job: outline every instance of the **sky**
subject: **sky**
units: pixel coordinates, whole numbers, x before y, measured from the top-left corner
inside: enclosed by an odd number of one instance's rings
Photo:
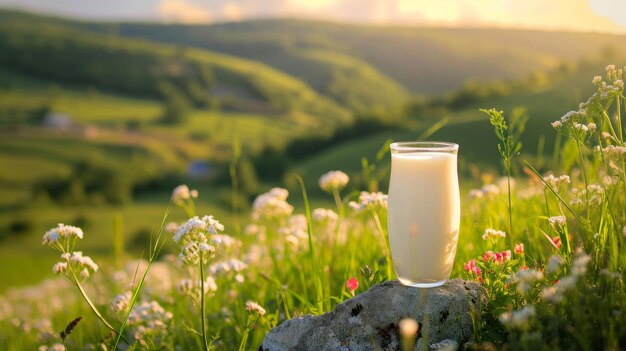
[[[16,8],[84,19],[132,21],[150,21],[196,23],[210,23],[228,21],[237,21],[259,18],[291,17],[321,19],[334,21],[383,25],[479,26],[614,32],[626,33],[626,0],[112,0],[102,1],[80,0],[0,0],[0,7]]]

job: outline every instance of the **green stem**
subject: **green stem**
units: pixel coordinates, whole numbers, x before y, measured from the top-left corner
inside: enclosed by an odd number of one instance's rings
[[[333,191],[333,195],[338,212],[339,220],[339,221],[343,218],[344,214],[344,210],[342,201],[339,194],[339,190],[338,189],[334,189]]]
[[[513,247],[514,243],[513,237],[513,233],[512,212],[512,200],[511,195],[510,174],[510,162],[507,166],[507,179],[508,201],[509,223],[509,235],[510,247]]]
[[[622,144],[624,140],[623,139],[622,127],[621,118],[620,96],[617,96],[616,101],[616,105],[617,121],[619,134],[620,142],[622,142]]]
[[[387,275],[389,280],[391,280],[393,276],[392,262],[390,253],[388,248],[387,239],[377,212],[374,211],[373,214],[374,219],[381,238],[381,245],[386,259],[387,271]]]
[[[118,331],[105,319],[90,299],[74,273],[73,269],[70,268],[71,274],[75,284],[79,290],[84,299],[92,310],[101,321],[108,329],[116,334],[120,335]],[[122,334],[122,338],[125,342],[130,343]]]
[[[208,351],[209,349],[206,329],[206,322],[205,299],[205,295],[204,290],[205,278],[203,258],[201,256],[200,263],[201,289],[200,293],[201,317],[202,318],[201,323],[201,329],[203,341],[203,350]]]

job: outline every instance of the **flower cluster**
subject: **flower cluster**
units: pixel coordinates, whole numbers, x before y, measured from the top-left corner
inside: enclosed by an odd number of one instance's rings
[[[312,211],[312,220],[317,223],[329,223],[329,222],[334,224],[339,219],[337,213],[332,210],[328,209],[321,208],[317,208]]]
[[[50,346],[44,345],[38,347],[38,351],[66,351],[66,347],[62,344],[61,343],[57,343]]]
[[[82,239],[84,235],[82,229],[78,227],[62,224],[64,223],[59,223],[56,227],[49,230],[44,234],[42,242],[43,245],[47,245],[56,249],[62,252],[71,251],[77,239]]]
[[[195,190],[190,190],[187,185],[178,185],[173,191],[171,196],[171,200],[173,204],[179,205],[183,205],[190,200],[198,197],[198,191],[194,189]]]
[[[173,317],[173,313],[167,311],[156,301],[143,302],[132,309],[128,319],[128,324],[131,334],[134,338],[141,346],[146,347],[163,344],[165,340],[169,337],[168,331]]]
[[[254,200],[252,207],[252,216],[253,220],[272,220],[284,218],[290,216],[295,208],[286,201],[289,194],[288,190],[281,188],[272,188],[270,191],[260,195]]]
[[[247,268],[247,264],[235,258],[232,258],[227,260],[214,263],[209,266],[208,271],[211,275],[226,274],[232,272],[238,273],[242,271]]]
[[[131,298],[132,296],[130,291],[124,293],[116,295],[111,301],[109,306],[112,311],[116,314],[120,314],[126,312],[129,306],[130,306]]]
[[[506,312],[502,314],[499,318],[501,323],[510,327],[519,328],[526,326],[529,322],[536,314],[534,306],[528,305],[519,310],[511,312]]]
[[[566,175],[562,175],[557,177],[553,175],[548,175],[543,178],[543,179],[552,189],[557,190],[570,184],[571,181],[570,176]]]
[[[554,216],[549,218],[549,222],[552,228],[559,231],[566,225],[566,220],[565,216]]]
[[[562,257],[557,255],[552,255],[548,260],[548,262],[546,266],[546,273],[551,274],[557,273],[560,269],[561,267],[564,263],[564,261]]]
[[[178,229],[173,238],[173,240],[181,245],[182,249],[179,256],[184,263],[192,265],[196,265],[202,260],[203,263],[214,255],[215,249],[213,236],[224,230],[224,226],[211,216],[205,216],[200,219],[197,216],[190,219]]]
[[[499,252],[494,253],[493,251],[488,251],[484,253],[482,258],[484,262],[488,263],[489,262],[493,262],[497,264],[501,264],[507,261],[511,261],[511,253],[510,249],[505,251]]]
[[[264,308],[260,305],[253,301],[249,300],[245,302],[245,307],[247,311],[257,314],[262,317],[266,312]]]
[[[590,256],[584,253],[580,252],[572,263],[571,274],[559,279],[557,283],[552,286],[544,288],[541,293],[541,298],[546,301],[556,303],[562,301],[566,292],[575,286],[579,278],[585,275],[587,271],[587,265],[591,259]],[[550,271],[558,271],[559,266],[555,269],[553,266]],[[548,267],[545,271],[549,272]],[[557,263],[553,263],[553,265],[557,265]]]
[[[317,208],[312,211],[312,220],[315,226],[316,233],[319,234],[322,239],[329,239],[333,238],[333,234],[337,225],[339,218],[338,214],[332,210],[328,209],[321,208]]]
[[[188,296],[192,298],[194,302],[199,302],[200,300],[202,288],[202,282],[198,279],[194,280],[190,279],[183,279],[179,281],[176,289],[181,295]],[[217,290],[217,285],[215,281],[212,277],[207,277],[204,282],[204,294],[206,295]]]
[[[602,186],[595,184],[591,184],[585,189],[580,190],[575,188],[572,192],[575,198],[570,201],[570,205],[580,207],[584,206],[587,201],[591,207],[601,207],[604,199],[604,189]]]
[[[85,280],[90,277],[93,273],[97,272],[99,268],[97,264],[88,256],[84,256],[81,251],[76,251],[71,253],[67,252],[62,254],[61,257],[62,261],[56,263],[53,267],[53,272],[56,274],[61,274],[73,276],[78,273],[81,279]]]
[[[528,293],[531,289],[534,282],[543,279],[543,273],[540,271],[532,269],[521,269],[516,273],[514,277],[514,281],[517,282],[517,291],[523,295]]]
[[[490,228],[489,228],[484,231],[482,238],[484,240],[495,240],[499,238],[503,238],[506,237],[506,233],[502,231],[497,230]]]
[[[482,283],[482,275],[481,277],[482,272],[480,268],[477,266],[477,262],[476,259],[472,259],[464,264],[464,267],[465,271],[475,275],[480,283],[481,281]]]
[[[388,196],[380,192],[361,192],[358,199],[358,202],[353,201],[349,202],[349,206],[358,213],[365,210],[370,210],[374,211],[380,209],[387,209],[388,205]]]
[[[514,246],[514,253],[518,254],[519,255],[523,255],[524,253],[524,245],[523,243],[519,243]]]
[[[342,190],[348,184],[349,180],[349,176],[345,173],[341,171],[330,171],[321,176],[319,180],[319,185],[321,189],[327,192],[331,192],[338,191]]]
[[[284,237],[286,242],[296,247],[300,246],[307,241],[308,237],[308,225],[306,216],[300,214],[290,216],[287,220],[287,225],[279,228],[278,233]]]

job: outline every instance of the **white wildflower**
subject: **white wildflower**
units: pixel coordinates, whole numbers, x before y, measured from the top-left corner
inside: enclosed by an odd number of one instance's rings
[[[53,272],[56,274],[65,274],[67,271],[68,263],[66,262],[57,262],[53,267]]]
[[[317,208],[312,211],[312,220],[318,223],[324,223],[329,221],[332,222],[336,222],[338,219],[338,215],[333,210],[321,208]]]
[[[559,120],[552,122],[551,125],[553,128],[558,130],[559,129],[562,127],[562,122]]]
[[[575,117],[579,115],[579,112],[577,111],[570,111],[568,112],[560,118],[561,123],[567,123],[573,119]]]
[[[528,305],[517,311],[503,313],[499,318],[500,322],[511,327],[522,327],[528,324],[531,318],[535,316],[536,312],[534,306]]]
[[[562,228],[566,225],[566,220],[565,216],[553,216],[549,218],[549,222],[552,228],[556,230],[560,230]]]
[[[560,187],[569,185],[571,181],[570,177],[567,175],[563,175],[556,177],[553,175],[548,175],[544,177],[545,184],[546,183],[555,190],[558,190]]]
[[[78,227],[62,224],[64,223],[59,223],[57,227],[51,229],[45,233],[43,237],[42,244],[52,246],[63,241],[75,239],[82,239],[84,235],[82,229]]]
[[[589,130],[588,126],[577,122],[574,122],[572,126],[574,129],[575,130],[581,133],[585,134],[590,131]]]
[[[360,212],[366,210],[370,210],[387,209],[388,205],[388,196],[380,192],[361,192],[359,196],[359,203],[352,201],[349,204],[350,207],[357,212]]]
[[[110,307],[112,311],[116,314],[125,313],[130,305],[131,298],[132,296],[130,291],[124,293],[116,295],[111,301],[110,303]]]
[[[169,326],[173,317],[172,313],[167,311],[156,301],[144,302],[132,308],[128,320],[128,324],[131,334],[138,343],[145,348],[151,344],[161,344],[168,336]]]
[[[496,230],[491,228],[487,228],[484,232],[482,236],[483,241],[484,240],[488,240],[490,239],[495,240],[499,238],[503,238],[506,237],[506,233],[502,231]]]
[[[286,238],[288,242],[298,244],[308,239],[308,225],[306,216],[300,214],[289,216],[287,221],[287,225],[279,228],[278,233],[282,235]]]
[[[592,84],[597,86],[601,84],[602,80],[602,77],[600,76],[595,76],[592,81]]]
[[[546,268],[546,273],[550,274],[557,273],[560,269],[561,265],[563,265],[564,261],[562,257],[557,255],[554,255],[549,258]]]
[[[497,185],[493,184],[487,184],[483,186],[481,190],[482,190],[483,194],[488,196],[493,195],[497,195],[500,193],[500,189]]]
[[[199,299],[199,295],[202,287],[201,280],[197,279],[198,280],[187,279],[183,279],[179,281],[177,286],[177,290],[180,294],[185,295],[189,295]],[[213,277],[208,276],[210,277],[206,277],[204,284],[204,295],[208,294],[209,292],[213,292],[217,290],[217,285]]]
[[[229,235],[221,234],[216,234],[212,236],[212,241],[215,245],[221,249],[222,248],[230,249],[233,248],[238,248],[242,245],[241,241]]]
[[[165,227],[165,232],[169,233],[170,234],[174,234],[178,231],[179,225],[174,222],[169,222]]]
[[[49,346],[43,345],[38,347],[38,351],[66,351],[66,347],[62,344],[60,343],[56,343],[51,346],[47,347]]]
[[[584,275],[587,271],[587,265],[591,259],[592,258],[588,255],[583,253],[584,254],[579,255],[573,262],[572,267],[572,274],[576,276],[580,276]]]
[[[178,185],[173,191],[171,196],[171,200],[174,204],[181,205],[193,198],[198,198],[198,190],[190,190],[187,185]]]
[[[218,242],[220,239],[218,232],[224,231],[224,226],[212,216],[204,216],[201,219],[197,216],[190,219],[180,227],[172,239],[181,245],[182,249],[179,256],[185,264],[194,265],[199,263],[201,259],[205,261],[216,253],[213,238],[218,235]]]
[[[251,312],[258,313],[258,315],[263,316],[266,312],[264,308],[254,301],[248,300],[245,305],[246,310]]]
[[[227,273],[232,272],[241,272],[249,266],[242,261],[231,257],[231,259],[214,263],[209,266],[208,270],[211,275],[215,275]]]
[[[252,207],[252,218],[255,220],[273,220],[287,217],[293,213],[293,206],[286,201],[289,194],[287,190],[282,188],[272,188],[269,192],[259,195],[254,201]]]
[[[590,184],[586,189],[578,190],[580,189],[575,189],[572,191],[575,198],[570,201],[570,205],[579,207],[584,206],[587,200],[591,207],[599,207],[602,205],[604,198],[604,189],[602,186],[595,184]]]
[[[535,281],[543,279],[543,272],[532,269],[526,269],[524,270],[519,270],[515,275],[515,280],[517,283],[517,289],[520,294],[524,294],[528,293],[531,289],[532,285]]]
[[[479,199],[483,198],[483,193],[481,190],[477,189],[471,189],[468,195],[470,199]]]
[[[321,176],[319,180],[319,185],[321,189],[327,192],[330,192],[342,190],[349,182],[349,176],[345,173],[341,171],[330,171]]]
[[[566,276],[561,279],[553,286],[544,288],[541,294],[541,298],[546,301],[551,302],[557,303],[563,300],[564,294],[570,289],[575,286],[577,280],[575,276]]]

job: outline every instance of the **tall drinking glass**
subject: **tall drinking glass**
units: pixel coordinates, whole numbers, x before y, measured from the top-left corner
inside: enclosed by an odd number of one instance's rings
[[[391,144],[391,174],[388,198],[388,228],[391,253],[396,275],[403,284],[415,287],[427,288],[443,285],[450,276],[456,253],[460,220],[460,200],[457,170],[457,156],[459,145],[445,142],[399,142]]]

